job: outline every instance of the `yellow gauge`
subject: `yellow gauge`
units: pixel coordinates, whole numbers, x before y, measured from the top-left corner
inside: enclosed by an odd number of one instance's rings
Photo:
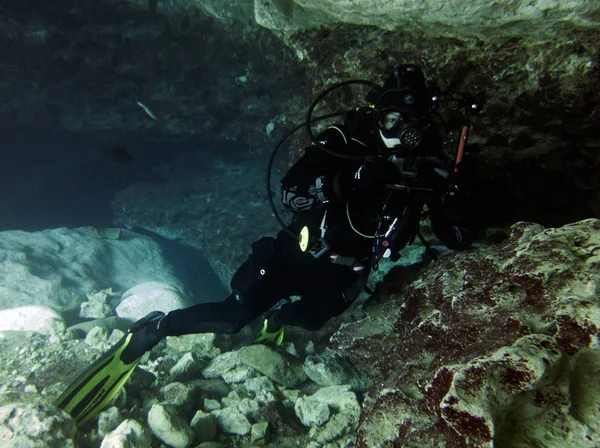
[[[302,252],[306,252],[308,248],[309,242],[309,230],[307,226],[304,226],[301,230],[299,236],[299,245]]]

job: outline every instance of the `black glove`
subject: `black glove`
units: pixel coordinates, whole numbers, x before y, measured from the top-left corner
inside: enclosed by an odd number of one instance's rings
[[[465,195],[461,193],[458,189],[451,189],[442,196],[441,203],[440,212],[452,221],[456,221],[461,219],[465,216],[467,205]]]
[[[125,336],[127,339],[131,334],[131,339],[121,355],[122,361],[127,364],[135,361],[156,346],[163,338],[167,336],[167,331],[165,317],[165,313],[158,311],[153,311],[134,323]]]
[[[462,161],[450,175],[448,179],[448,184],[444,193],[441,197],[441,212],[452,220],[458,220],[464,218],[472,206],[472,196],[474,189],[473,183],[476,175],[474,164]]]

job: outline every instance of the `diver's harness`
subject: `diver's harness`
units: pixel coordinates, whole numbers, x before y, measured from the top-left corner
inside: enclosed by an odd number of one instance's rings
[[[372,260],[373,269],[377,270],[380,258],[389,258],[395,262],[399,257],[398,251],[406,245],[416,234],[429,252],[431,246],[423,237],[419,229],[420,222],[423,218],[422,213],[424,202],[424,195],[435,192],[432,189],[402,184],[387,185],[389,193],[380,213],[376,232],[372,236],[363,234],[356,229],[352,222],[348,203],[346,203],[346,212],[349,225],[360,236],[373,239]],[[315,242],[307,226],[303,227],[299,235],[291,231],[284,223],[275,207],[271,187],[271,172],[275,157],[284,142],[299,129],[306,127],[313,145],[331,155],[339,158],[366,161],[370,156],[353,156],[337,152],[330,149],[317,139],[312,130],[311,125],[316,122],[335,117],[343,116],[352,111],[336,112],[314,118],[312,116],[315,107],[326,95],[339,88],[352,84],[363,84],[375,89],[380,89],[380,85],[364,80],[350,80],[334,84],[321,93],[313,102],[308,109],[305,122],[292,128],[279,142],[272,152],[268,162],[266,179],[267,195],[272,212],[281,227],[294,238],[298,238],[300,249],[304,252],[310,251],[316,259],[330,253],[330,246],[325,238],[327,228],[326,223],[327,211],[325,211],[320,228],[321,232],[318,240],[321,248],[313,251]],[[453,102],[462,104],[464,120],[459,141],[454,168],[454,172],[458,171],[458,166],[463,160],[471,121],[470,117],[482,109],[482,100],[455,92],[443,93],[432,96],[433,105],[430,113],[436,109],[439,100],[443,97]],[[402,216],[392,216],[387,213],[393,192],[404,191],[409,197]],[[353,257],[343,257],[331,252],[330,257],[332,263],[350,266],[357,272],[365,269],[365,263]],[[439,158],[424,156],[425,161],[434,162],[439,166],[433,170],[446,179],[451,174],[441,168],[443,164]],[[323,203],[327,202],[323,192],[322,177],[317,179],[315,187],[317,196]],[[402,174],[409,174],[403,168],[403,158],[394,156],[390,157]],[[437,118],[444,124],[442,117],[436,114]],[[456,185],[451,185],[450,189],[457,189]]]

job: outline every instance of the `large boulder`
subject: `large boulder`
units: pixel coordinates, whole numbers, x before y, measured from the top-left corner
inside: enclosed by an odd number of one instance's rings
[[[287,387],[295,387],[308,379],[298,358],[296,358],[286,353],[274,350],[264,345],[258,344],[248,346],[239,350],[239,358],[242,363],[256,370],[274,381]]]
[[[30,305],[32,306],[26,306],[8,309],[0,310],[0,331],[10,330],[13,331],[32,331],[40,333],[50,333],[52,329],[60,331],[64,329],[65,325],[61,316],[51,309],[41,306]]]
[[[0,309],[28,305],[42,305],[57,310],[77,308],[88,293],[100,291],[109,287],[123,291],[143,282],[158,281],[183,287],[172,273],[172,268],[163,258],[160,247],[151,239],[130,231],[120,230],[111,233],[101,232],[93,228],[81,228],[75,229],[60,228],[35,232],[13,231],[0,232],[0,239]]]
[[[600,324],[600,256],[600,220],[590,219],[558,228],[548,228],[524,222],[513,225],[510,237],[501,244],[442,257],[431,265],[424,275],[408,286],[384,284],[382,292],[402,292],[396,299],[369,307],[369,319],[346,325],[332,337],[333,347],[350,359],[373,379],[374,384],[363,401],[357,444],[376,448],[391,443],[410,446],[462,445],[484,447],[511,445],[527,446],[544,444],[547,436],[566,446],[593,447],[599,433],[600,415],[597,408],[600,392],[597,381],[600,353],[598,339]]]
[[[132,320],[136,320],[140,319],[152,311],[160,311],[166,313],[178,309],[185,308],[193,304],[192,299],[181,289],[169,284],[157,282],[146,282],[135,286],[124,293],[119,304],[116,309],[116,313],[120,318]]]

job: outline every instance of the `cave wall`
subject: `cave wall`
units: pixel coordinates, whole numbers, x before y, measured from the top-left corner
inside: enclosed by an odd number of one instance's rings
[[[0,96],[3,100],[0,121],[35,127],[59,127],[82,133],[104,130],[144,131],[169,135],[210,135],[261,147],[266,139],[265,126],[281,113],[282,105],[277,99],[295,100],[305,82],[298,64],[291,52],[269,31],[251,21],[252,3],[238,2],[225,5],[216,2],[80,1],[68,0],[50,4],[25,0],[4,2],[0,19]],[[147,106],[150,115],[137,102]]]
[[[372,3],[367,1],[255,0],[257,23],[276,31],[307,65],[316,92],[332,82],[350,77],[381,81],[396,64],[411,62],[420,65],[431,80],[444,90],[454,90],[484,96],[486,103],[483,112],[474,118],[470,142],[480,144],[481,188],[479,201],[484,224],[520,220],[540,222],[552,226],[599,214],[600,122],[600,4],[586,1],[553,2],[545,1],[468,1],[388,1]]]
[[[234,2],[174,0],[64,1],[53,3],[8,0],[2,4],[0,19],[0,121],[35,127],[61,127],[78,133],[135,131],[170,137],[202,135],[238,142],[241,150],[265,154],[292,123],[302,122],[307,105],[324,87],[342,79],[359,78],[380,82],[397,63],[416,62],[442,89],[485,94],[485,111],[474,118],[470,142],[480,144],[481,186],[479,200],[483,225],[525,220],[551,226],[599,215],[600,149],[600,3],[583,1],[427,1],[356,1],[262,0]],[[298,136],[291,145],[301,148],[307,140]]]

